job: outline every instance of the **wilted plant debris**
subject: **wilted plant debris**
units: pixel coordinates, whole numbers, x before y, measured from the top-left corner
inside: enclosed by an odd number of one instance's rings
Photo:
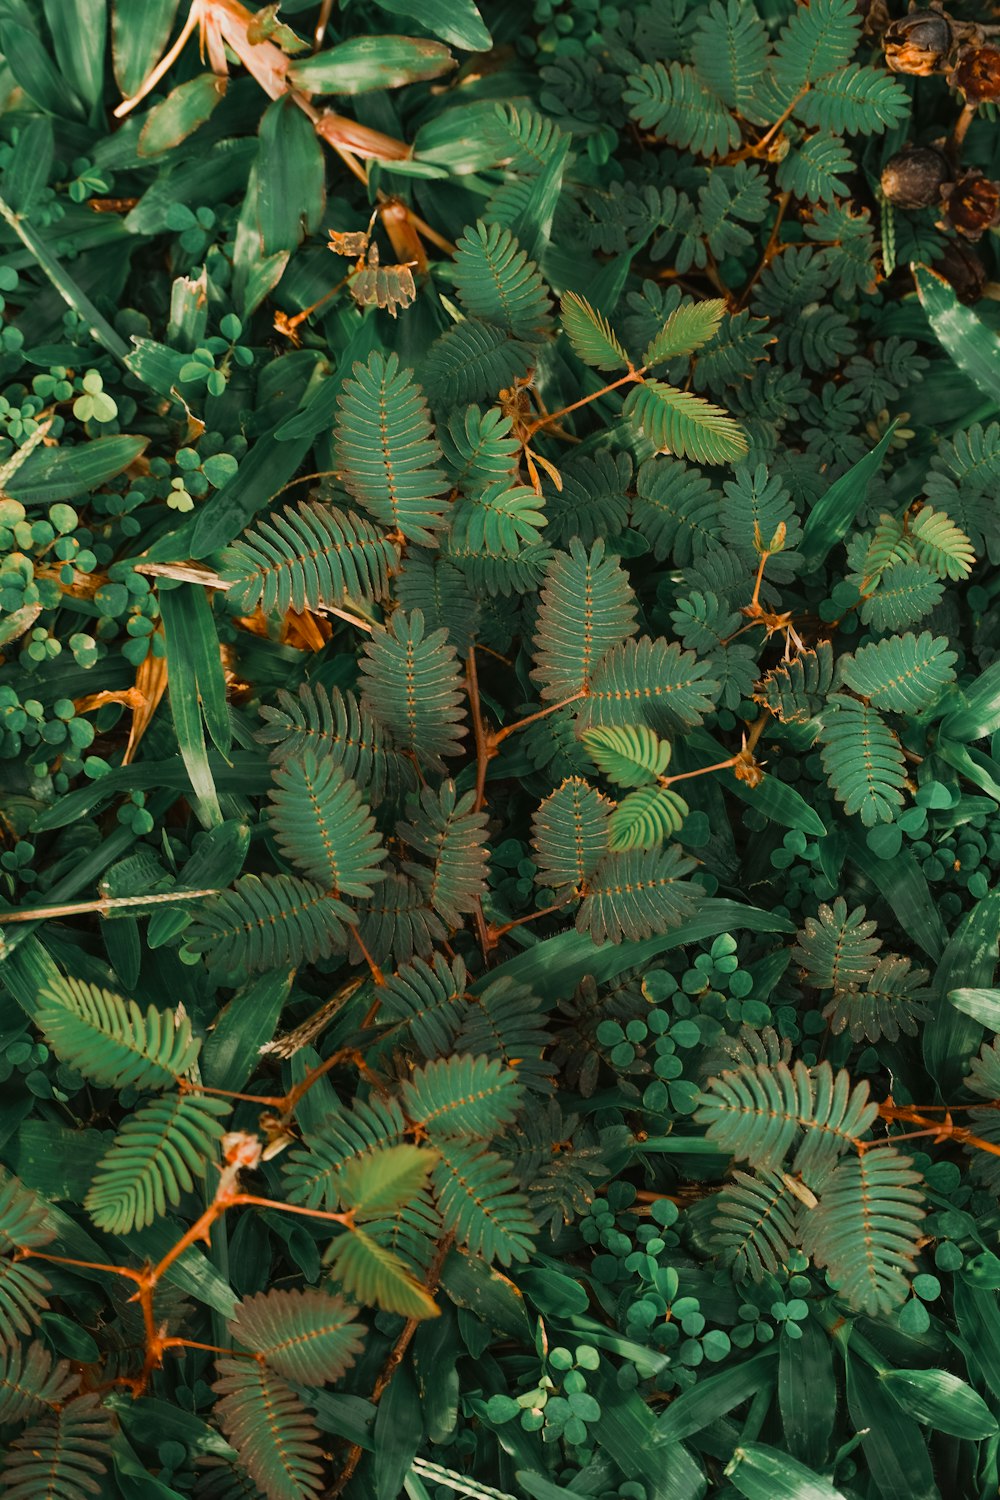
[[[899,0],[289,0],[254,10],[234,0],[0,0],[0,1493],[14,1500],[449,1500],[806,1500],[984,1500],[1000,1490],[1000,452],[1000,17],[985,4],[905,11]]]

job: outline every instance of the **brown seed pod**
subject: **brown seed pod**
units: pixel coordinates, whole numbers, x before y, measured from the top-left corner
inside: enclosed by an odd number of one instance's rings
[[[917,209],[937,204],[943,187],[953,174],[944,153],[932,146],[908,146],[892,156],[886,164],[881,175],[881,187],[886,198],[895,206],[906,209]]]
[[[926,76],[942,71],[954,46],[955,36],[950,18],[937,8],[913,12],[893,22],[886,28],[883,38],[886,64],[891,71],[920,76]]]
[[[949,75],[949,82],[962,93],[970,105],[1000,100],[1000,48],[990,45],[964,47],[954,67]]]
[[[971,170],[964,173],[958,181],[946,185],[942,195],[944,214],[943,227],[951,227],[965,238],[974,242],[979,240],[985,232],[1000,223],[1000,182],[990,179],[978,171]]]
[[[979,300],[987,281],[986,269],[977,254],[960,241],[949,240],[941,254],[933,263],[933,269],[950,283],[962,303],[972,304]]]

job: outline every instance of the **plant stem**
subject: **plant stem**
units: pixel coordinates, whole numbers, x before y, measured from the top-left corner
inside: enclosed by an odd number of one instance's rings
[[[534,723],[587,696],[587,689],[584,688],[564,699],[548,706],[496,731],[488,732],[487,743],[492,753],[510,735]]]
[[[466,688],[469,701],[477,756],[474,811],[479,811],[484,804],[486,778],[489,761],[496,752],[490,745],[490,741],[483,721],[474,646],[469,652],[466,662]]]
[[[529,442],[536,432],[575,410],[590,404],[625,384],[637,382],[641,382],[643,372],[629,368],[629,372],[617,380],[606,385],[597,391],[558,410],[537,419],[527,427],[527,437]]]

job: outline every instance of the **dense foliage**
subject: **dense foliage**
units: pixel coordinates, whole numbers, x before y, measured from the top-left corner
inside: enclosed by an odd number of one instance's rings
[[[360,0],[246,8],[233,0],[0,0],[0,934],[0,1491],[19,1500],[307,1500],[311,1497],[658,1500],[979,1500],[1000,1485],[1000,989],[993,989],[1000,927],[1000,365],[998,281],[1000,46],[975,8],[905,14],[876,0]]]

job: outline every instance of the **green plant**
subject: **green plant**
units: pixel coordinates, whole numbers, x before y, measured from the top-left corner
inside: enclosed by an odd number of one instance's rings
[[[35,1497],[493,1497],[979,1497],[998,1487],[998,957],[998,328],[992,28],[975,13],[895,15],[842,0],[332,4],[300,0],[252,11],[235,0],[0,0],[0,758],[0,1440],[4,1494]]]

